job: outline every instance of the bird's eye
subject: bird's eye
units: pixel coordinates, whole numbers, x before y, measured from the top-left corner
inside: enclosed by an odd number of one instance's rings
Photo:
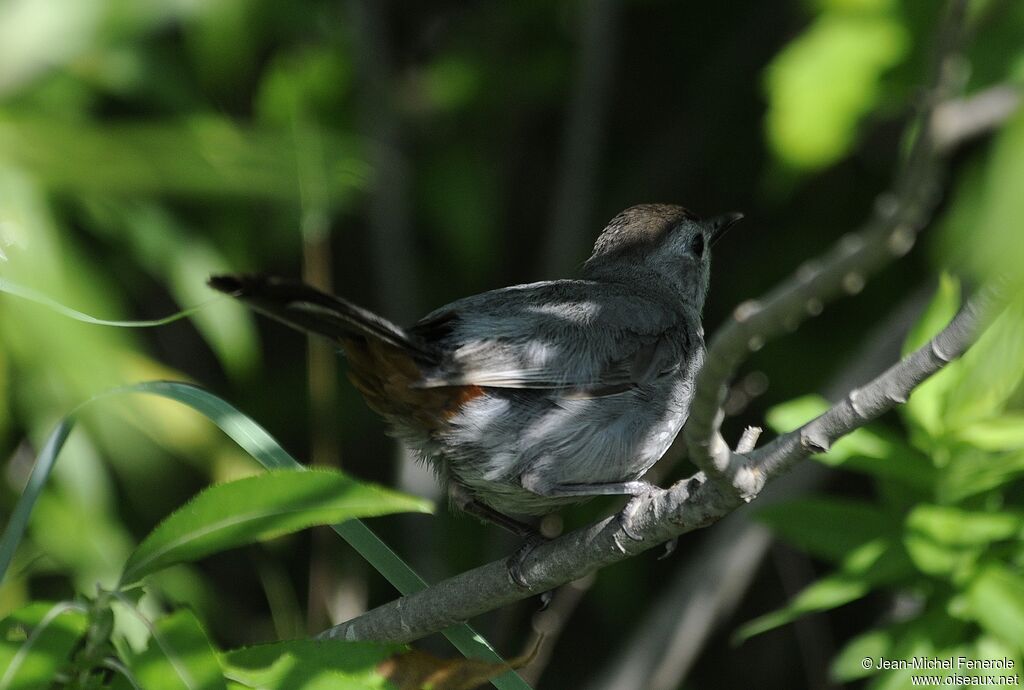
[[[704,238],[702,233],[697,233],[691,241],[690,249],[697,258],[701,258],[703,254],[705,246]]]

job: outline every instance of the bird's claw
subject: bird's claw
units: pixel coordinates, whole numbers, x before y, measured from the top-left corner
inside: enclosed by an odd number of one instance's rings
[[[550,540],[540,534],[536,534],[527,537],[521,547],[507,559],[507,568],[509,576],[513,583],[523,589],[529,590],[531,586],[527,581],[523,573],[523,566],[527,557],[539,546]]]
[[[640,496],[633,496],[618,514],[617,517],[620,529],[627,537],[634,541],[643,541],[644,537],[633,530],[631,525],[639,504]]]

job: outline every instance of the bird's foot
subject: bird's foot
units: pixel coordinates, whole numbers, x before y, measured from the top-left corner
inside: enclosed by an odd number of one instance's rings
[[[633,527],[636,515],[639,510],[643,494],[638,494],[632,496],[628,502],[617,515],[617,519],[621,530],[627,537],[634,541],[643,541],[644,537],[636,531]]]

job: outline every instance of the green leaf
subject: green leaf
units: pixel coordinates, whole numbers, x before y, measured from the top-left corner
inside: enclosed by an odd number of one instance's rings
[[[895,658],[891,651],[894,647],[895,641],[892,630],[887,628],[871,630],[856,637],[848,642],[832,661],[829,673],[836,682],[846,683],[875,674],[874,668],[864,668],[863,659],[871,659],[873,663],[881,657],[890,658]]]
[[[806,614],[831,609],[854,601],[866,595],[876,585],[887,584],[904,577],[908,569],[903,551],[895,544],[885,539],[875,539],[851,551],[844,560],[840,570],[816,581],[797,594],[785,607],[759,617],[743,625],[732,637],[735,643],[786,624]]]
[[[67,664],[71,653],[85,633],[88,623],[84,607],[69,602],[53,603],[35,602],[14,612],[0,623],[0,690],[31,690],[49,686],[59,670]]]
[[[971,511],[949,506],[918,505],[907,516],[904,543],[910,558],[921,572],[937,576],[949,576],[961,580],[971,575],[978,560],[992,543],[1018,537],[1024,529],[1024,519],[1019,515],[1008,513],[991,513]]]
[[[833,498],[811,497],[769,506],[758,514],[782,539],[811,555],[840,563],[855,549],[881,536],[888,535],[894,536],[894,521],[875,505],[864,502]]]
[[[431,512],[429,502],[378,487],[359,483],[337,471],[316,469],[307,471],[279,470],[210,487],[172,514],[144,539],[126,563],[121,583],[133,583],[152,572],[180,562],[195,560],[212,553],[301,530],[312,526],[343,522],[355,518],[402,512]]]
[[[907,528],[913,531],[925,533],[946,544],[967,546],[987,545],[993,542],[1017,537],[1024,528],[1024,519],[1021,515],[1005,512],[982,512],[966,510],[951,506],[919,505],[912,510],[907,518]]]
[[[949,391],[946,409],[946,423],[950,429],[960,429],[980,420],[985,420],[1002,413],[1008,401],[1024,380],[1024,297],[1018,295],[1009,305],[981,335],[978,340],[964,355],[960,361],[964,374]]]
[[[1001,451],[1024,450],[1024,413],[1018,412],[1007,412],[999,416],[974,422],[962,428],[956,432],[956,439],[986,451]]]
[[[932,300],[907,335],[902,346],[901,352],[902,356],[906,356],[926,344],[949,324],[958,311],[961,305],[961,287],[958,279],[944,272],[940,276],[936,292]]]
[[[936,469],[929,458],[904,443],[895,435],[883,432],[878,425],[861,427],[836,441],[827,453],[814,456],[815,460],[831,466],[864,473],[877,477],[896,480],[908,485],[924,489],[931,489],[937,478]],[[770,428],[780,433],[791,431],[814,419],[828,410],[830,406],[822,397],[812,395],[797,398],[769,409],[766,414],[766,421]]]
[[[1004,486],[1024,474],[1024,451],[1004,453],[995,453],[960,444],[951,446],[951,459],[941,474],[941,480],[936,489],[936,498],[942,502],[951,503],[958,502],[975,495]]]
[[[765,124],[769,143],[776,156],[790,166],[800,169],[818,169],[838,160],[851,149],[859,120],[873,109],[879,97],[881,76],[904,57],[909,43],[905,29],[893,18],[884,14],[865,13],[825,12],[817,18],[803,34],[789,43],[773,60],[767,70],[765,80],[769,103]]]
[[[1019,644],[1024,638],[1024,578],[1001,565],[990,564],[981,571],[966,590],[966,599],[970,608],[970,612],[980,625],[997,637],[1011,644]]]
[[[158,620],[152,625],[150,642],[146,650],[128,660],[128,667],[138,684],[147,690],[225,690],[226,686],[218,657],[201,624],[191,611],[182,609]]]
[[[837,573],[822,578],[805,588],[788,604],[783,608],[756,618],[742,626],[734,635],[733,641],[737,643],[789,623],[806,614],[833,609],[861,598],[871,590],[871,585],[862,579],[843,573]]]
[[[981,170],[958,190],[952,212],[944,231],[947,258],[961,264],[966,263],[975,278],[981,282],[995,275],[1007,275],[1018,290],[1024,279],[1024,245],[1020,240],[1020,220],[1024,215],[1024,197],[1019,190],[1019,180],[1024,178],[1024,110],[1019,110],[996,132]],[[957,212],[962,200],[964,204],[964,212]]]
[[[227,652],[221,658],[226,677],[247,687],[265,690],[290,690],[297,687],[306,690],[346,690],[383,689],[390,686],[377,671],[378,664],[408,648],[403,645],[337,641],[291,640],[269,644],[253,646]]]
[[[772,407],[766,412],[765,419],[768,426],[777,433],[785,433],[796,429],[824,413],[829,409],[829,403],[823,398],[816,395],[806,395]]]
[[[941,603],[932,601],[940,605],[927,609],[915,618],[872,630],[852,639],[834,658],[831,669],[832,677],[839,682],[848,682],[871,675],[878,675],[882,687],[900,689],[907,687],[910,682],[908,675],[921,672],[913,669],[905,675],[899,670],[864,669],[862,665],[863,659],[868,658],[875,664],[881,656],[891,660],[911,659],[915,657],[933,657],[946,658],[958,656],[949,651],[965,638],[968,625],[950,616]]]

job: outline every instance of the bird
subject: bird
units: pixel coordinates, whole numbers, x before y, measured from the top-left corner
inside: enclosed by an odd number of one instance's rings
[[[347,375],[371,408],[386,420],[391,432],[432,466],[456,507],[526,537],[537,533],[525,519],[601,495],[641,496],[653,487],[641,477],[663,456],[686,421],[696,378],[704,360],[702,313],[709,285],[712,247],[743,215],[735,212],[704,219],[678,204],[641,204],[622,211],[600,233],[578,277],[509,286],[465,297],[440,307],[406,328],[369,310],[295,280],[256,274],[212,275],[208,285],[291,327],[330,339],[348,360]]]

